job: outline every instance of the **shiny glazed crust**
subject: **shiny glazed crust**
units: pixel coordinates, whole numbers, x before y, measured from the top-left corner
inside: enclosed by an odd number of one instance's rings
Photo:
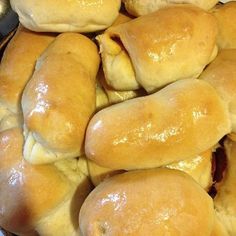
[[[25,137],[24,154],[25,159],[34,164],[38,164],[47,163],[59,160],[63,158],[70,158],[79,156],[83,151],[82,147],[83,143],[86,126],[95,109],[95,104],[96,100],[95,93],[95,78],[98,68],[100,59],[95,44],[90,40],[84,36],[74,33],[65,33],[60,35],[38,60],[35,71],[31,79],[25,88],[22,99],[22,104],[24,119],[24,133]],[[73,45],[70,44],[73,40]]]
[[[227,108],[217,93],[209,84],[201,80],[189,79],[175,82],[154,94],[140,98],[136,98],[104,109],[94,115],[88,126],[86,134],[85,147],[86,156],[95,162],[99,165],[115,169],[125,169],[152,168],[195,157],[200,153],[212,147],[226,134],[231,132],[231,125]]]
[[[27,28],[34,31],[45,32],[92,32],[104,29],[110,26],[115,20],[118,16],[121,3],[121,0],[105,0],[101,1],[93,0],[59,0],[43,0],[37,1],[37,3],[33,0],[11,0],[11,5],[14,10],[18,13],[20,22]]]
[[[212,200],[206,192],[186,174],[180,171],[165,169],[156,169],[129,172],[115,176],[103,182],[92,191],[83,204],[80,213],[80,228],[83,236],[106,235],[115,235],[119,236],[124,235],[134,236],[149,235],[164,235],[168,232],[171,235],[191,235],[195,236],[199,235],[210,236],[212,231],[215,217]]]

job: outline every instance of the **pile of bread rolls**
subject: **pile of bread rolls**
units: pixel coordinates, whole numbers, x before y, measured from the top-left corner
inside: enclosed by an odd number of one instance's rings
[[[21,236],[162,236],[236,236],[236,226],[236,155],[236,1],[222,4],[216,0],[175,0],[171,1],[155,0],[10,0],[13,10],[18,14],[20,23],[17,31],[6,48],[0,64],[0,227],[10,233]]]

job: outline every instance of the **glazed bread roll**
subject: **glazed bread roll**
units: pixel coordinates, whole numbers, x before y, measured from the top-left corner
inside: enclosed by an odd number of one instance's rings
[[[194,158],[189,159],[170,164],[164,167],[167,167],[165,168],[180,170],[190,175],[197,183],[201,185],[201,187],[208,191],[210,187],[211,187],[213,182],[212,175],[212,153],[211,149],[210,149],[205,152],[198,155]]]
[[[54,42],[44,53],[38,60],[35,71],[31,79],[25,88],[22,99],[22,105],[24,120],[24,133],[25,137],[24,154],[24,158],[28,161],[34,164],[50,163],[63,158],[71,158],[80,156],[83,151],[83,144],[86,126],[95,109],[96,102],[95,87],[95,80],[99,65],[100,58],[98,54],[96,45],[86,37],[82,35],[74,33],[65,33],[58,36]]]
[[[221,5],[217,5],[212,11],[213,15],[216,17],[218,24],[219,32],[217,38],[217,43],[219,47],[220,48],[224,49],[224,48],[228,49],[229,48],[236,48],[236,23],[235,25],[236,17],[236,2],[234,1]]]
[[[79,216],[80,228],[83,236],[102,235],[127,235],[132,236],[155,235],[168,235],[172,236],[181,235],[188,235],[197,236],[199,235],[210,236],[213,229],[215,218],[212,199],[208,195],[191,177],[180,171],[161,168],[159,169],[154,169],[129,172],[115,176],[103,182],[92,191],[83,204]]]
[[[218,184],[217,188],[218,192],[214,200],[215,208],[218,216],[221,222],[223,223],[227,230],[230,236],[232,236],[236,235],[236,203],[235,205],[236,199],[235,185],[236,183],[236,170],[235,172],[236,166],[236,143],[227,139],[224,144],[227,156],[227,168],[222,182]]]
[[[176,5],[159,10],[149,15],[143,16],[123,24],[109,28],[105,33],[97,37],[100,47],[101,54],[103,62],[103,67],[107,83],[116,90],[134,90],[143,87],[146,91],[151,92],[156,90],[176,80],[187,78],[196,78],[210,61],[213,60],[217,53],[216,41],[217,25],[215,18],[210,14],[197,7],[188,5]]]
[[[193,4],[197,6],[206,10],[208,10],[214,7],[218,2],[218,0],[170,0],[172,1],[166,0],[122,0],[122,1],[125,5],[126,10],[132,15],[136,16],[140,16],[148,14],[153,12],[161,8],[166,7],[173,4],[177,4],[188,3]]]
[[[150,168],[161,166],[189,158],[193,158],[215,145],[223,136],[231,131],[231,125],[227,108],[217,93],[209,84],[204,81],[192,79],[178,81],[170,85],[156,93],[145,97],[133,99],[104,109],[94,115],[87,128],[85,143],[85,148],[86,156],[101,166],[116,169],[125,169]]]
[[[78,216],[80,208],[85,198],[91,190],[91,185],[88,178],[77,169],[76,164],[77,160],[72,160],[62,163],[57,163],[57,166],[53,165],[34,166],[29,164],[22,158],[23,136],[20,129],[17,128],[4,131],[0,135],[0,187],[1,191],[0,200],[0,207],[1,211],[0,218],[0,226],[9,231],[19,235],[38,235],[49,236],[56,235],[60,236],[75,235],[78,227]]]
[[[236,49],[225,49],[220,51],[216,58],[204,71],[199,78],[208,82],[215,88],[217,92],[225,102],[227,105],[230,113],[230,117],[232,125],[232,131],[235,135],[236,131]]]
[[[37,1],[37,5],[34,0],[10,0],[12,8],[16,11],[19,16],[20,22],[27,28],[34,31],[45,32],[92,32],[104,29],[110,26],[115,20],[118,16],[121,3],[121,0],[102,0],[104,1],[96,0],[60,0],[59,2],[56,0],[43,0]]]
[[[37,59],[40,55],[46,48],[55,38],[52,34],[42,34],[34,33],[26,29],[20,25],[16,33],[8,45],[4,53],[0,66],[0,130],[4,130],[13,127],[20,126],[22,123],[20,102],[22,93],[25,86],[27,82],[33,73],[35,64]]]

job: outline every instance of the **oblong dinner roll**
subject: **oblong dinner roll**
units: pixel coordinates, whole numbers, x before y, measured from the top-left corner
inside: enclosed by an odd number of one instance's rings
[[[99,65],[100,60],[96,45],[89,39],[82,35],[74,33],[65,33],[58,36],[50,46],[38,60],[35,71],[31,79],[28,83],[24,91],[22,99],[22,105],[24,120],[24,133],[25,137],[24,154],[24,158],[28,161],[34,164],[50,163],[63,158],[70,158],[79,156],[83,151],[83,144],[86,126],[95,109],[96,98],[95,91],[95,80]]]
[[[188,3],[193,4],[203,9],[208,10],[214,7],[218,2],[218,0],[170,0],[172,1],[166,0],[122,0],[122,2],[124,2],[126,10],[132,15],[137,16],[145,15],[153,12],[161,8],[168,6],[172,4],[179,4]]]
[[[156,93],[145,97],[133,99],[104,109],[94,115],[89,124],[86,132],[85,147],[86,156],[101,166],[108,167],[114,169],[126,169],[149,168],[165,165],[189,158],[193,158],[215,145],[223,136],[231,131],[231,125],[227,108],[217,93],[207,82],[194,79],[179,80]]]
[[[76,160],[72,160],[62,163],[57,163],[57,166],[53,165],[34,166],[27,163],[22,157],[23,139],[22,130],[15,128],[0,133],[0,188],[1,192],[0,197],[0,226],[9,231],[18,235],[37,235],[50,236],[55,235],[62,236],[75,235],[78,227],[78,217],[80,208],[85,198],[91,190],[92,187],[87,176],[81,173],[76,166]]]
[[[164,235],[177,236],[175,235],[197,236],[201,235],[210,236],[212,232],[215,220],[215,216],[213,206],[213,202],[209,195],[190,177],[186,174],[180,171],[165,169],[158,169],[145,170],[129,172],[115,176],[102,183],[94,189],[86,199],[82,206],[79,217],[80,227],[83,236],[106,235],[127,235],[131,236],[156,235]]]
[[[232,236],[236,235],[236,194],[235,190],[236,180],[236,143],[228,139],[227,139],[224,144],[225,150],[226,150],[227,160],[227,167],[224,176],[223,180],[217,186],[217,194],[214,200],[215,209],[220,221],[221,221],[226,228],[230,236]]]
[[[1,61],[0,68],[0,130],[4,130],[13,127],[22,125],[22,114],[20,102],[22,93],[25,86],[27,82],[30,78],[34,70],[35,64],[37,59],[40,55],[55,38],[55,36],[51,34],[41,34],[32,32],[26,29],[20,25],[16,33],[12,39],[9,43],[5,51]]]
[[[115,20],[118,16],[121,3],[121,0],[75,0],[59,0],[43,0],[37,1],[37,3],[33,0],[11,0],[10,2],[13,9],[19,15],[19,19],[22,24],[27,28],[34,31],[45,32],[92,32],[104,29],[110,26]]]
[[[218,5],[211,11],[214,16],[216,17],[218,24],[219,31],[217,37],[217,43],[220,49],[221,48],[236,48],[236,23],[235,25],[236,19],[236,1],[232,1],[225,4],[219,5]]]
[[[100,47],[106,81],[112,87],[117,90],[134,90],[143,87],[146,91],[151,92],[156,90],[176,80],[188,78],[196,78],[202,71],[207,64],[216,56],[217,50],[216,43],[217,25],[216,20],[212,15],[193,5],[185,4],[187,5],[175,5],[167,8],[161,9],[151,14],[137,18],[126,23],[109,28],[105,33],[97,37]]]
[[[232,125],[232,130],[233,134],[236,134],[236,49],[222,49],[219,53],[215,59],[202,73],[199,78],[208,82],[215,88],[217,92],[225,102],[227,105],[230,113],[230,117]]]

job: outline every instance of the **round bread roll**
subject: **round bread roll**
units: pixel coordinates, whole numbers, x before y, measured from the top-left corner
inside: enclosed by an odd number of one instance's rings
[[[96,45],[89,39],[82,35],[74,33],[65,33],[58,36],[50,46],[38,60],[35,71],[31,79],[28,83],[24,91],[22,99],[22,105],[24,120],[24,133],[25,137],[24,154],[24,158],[32,164],[37,164],[50,163],[65,158],[71,158],[80,156],[83,151],[83,146],[85,130],[89,120],[95,110],[96,97],[95,90],[95,80],[99,65],[100,60]]]
[[[154,12],[159,9],[173,4],[177,4],[188,3],[193,4],[203,9],[208,10],[214,7],[218,2],[218,0],[170,0],[172,1],[166,0],[122,0],[122,1],[125,5],[126,10],[132,15],[136,16],[140,16],[148,14]]]
[[[32,166],[22,159],[23,136],[20,129],[15,128],[0,133],[0,188],[1,192],[0,197],[0,226],[9,231],[19,235],[38,235],[49,236],[56,235],[60,236],[75,235],[78,227],[78,216],[80,208],[85,198],[91,190],[91,185],[88,178],[78,170],[76,159],[55,165]]]
[[[33,0],[10,0],[11,5],[14,11],[19,15],[19,19],[22,24],[27,28],[34,31],[43,32],[92,32],[104,29],[110,26],[115,20],[118,16],[121,3],[121,0],[75,0],[59,0],[43,0],[37,1],[37,3]]]
[[[223,49],[226,48],[236,48],[236,23],[235,25],[236,19],[236,1],[232,1],[226,4],[218,5],[212,10],[213,15],[216,17],[218,23],[219,33],[218,31],[217,42],[218,46]]]
[[[103,34],[96,37],[99,42],[105,76],[107,83],[116,90],[134,90],[143,87],[146,91],[151,92],[156,90],[174,81],[181,79],[198,77],[208,63],[213,60],[217,53],[216,41],[217,27],[216,19],[210,14],[197,7],[188,4],[184,5],[179,4],[159,10],[153,13],[110,28]]]
[[[236,49],[225,49],[221,50],[215,59],[204,71],[199,78],[208,82],[215,88],[217,92],[225,102],[227,105],[230,113],[230,117],[232,125],[232,131],[235,135],[236,131]]]
[[[27,82],[30,78],[34,70],[35,64],[37,59],[40,55],[46,48],[55,38],[55,36],[51,34],[44,34],[34,33],[26,29],[20,25],[16,33],[12,39],[9,43],[4,53],[0,66],[0,130],[3,130],[22,125],[21,109],[20,102],[22,93],[25,86]]]
[[[215,218],[212,199],[208,195],[191,177],[180,171],[161,168],[159,169],[153,169],[129,172],[115,176],[102,183],[93,190],[82,205],[79,217],[79,225],[83,236],[102,235],[127,235],[132,236],[155,235],[164,235],[177,236],[175,235],[196,236],[201,235],[210,236],[213,229]]]
[[[231,132],[231,125],[227,108],[215,90],[205,81],[193,79],[179,80],[156,93],[145,97],[133,99],[104,109],[94,115],[89,124],[86,132],[85,147],[86,156],[101,166],[116,169],[123,169],[127,170],[131,169],[150,168],[166,165],[175,162],[195,157],[200,153],[205,151],[213,146],[226,134]]]
[[[214,200],[215,208],[220,221],[223,223],[227,230],[230,236],[232,236],[236,235],[236,194],[235,190],[236,180],[236,143],[228,139],[227,139],[224,144],[226,152],[227,158],[227,166],[224,177],[222,182],[220,182],[217,186],[217,194]]]

